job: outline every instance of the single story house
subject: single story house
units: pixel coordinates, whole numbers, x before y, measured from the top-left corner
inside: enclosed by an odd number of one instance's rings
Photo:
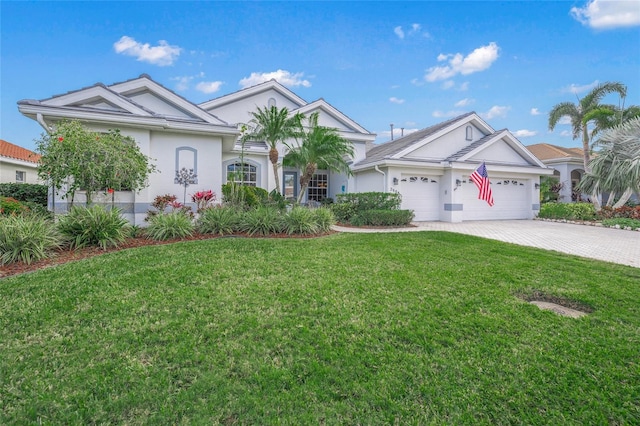
[[[268,146],[262,141],[247,142],[243,148],[239,142],[241,124],[248,122],[257,107],[287,107],[291,113],[319,113],[319,125],[333,127],[354,146],[351,176],[318,169],[308,189],[307,201],[318,201],[344,192],[395,191],[403,195],[403,208],[415,210],[416,220],[433,220],[452,221],[494,219],[531,219],[539,209],[539,176],[554,173],[543,164],[507,130],[495,131],[475,113],[469,113],[387,143],[374,145],[375,135],[323,99],[308,102],[274,80],[266,82],[196,105],[154,81],[145,73],[137,78],[108,86],[101,83],[42,100],[23,100],[18,102],[19,112],[37,121],[47,130],[62,119],[77,119],[96,132],[116,128],[137,141],[142,152],[153,159],[159,172],[150,177],[148,187],[136,193],[120,193],[115,196],[117,204],[132,223],[142,224],[154,198],[167,193],[180,195],[184,189],[174,178],[181,168],[193,169],[197,177],[188,190],[188,194],[210,188],[220,196],[222,185],[242,170],[249,183],[269,191],[275,188],[275,178],[268,157]],[[477,189],[468,177],[482,161],[486,163],[495,200],[493,208],[477,198]],[[280,168],[281,191],[288,197],[295,197],[299,189],[299,169]],[[68,210],[68,200],[56,193],[51,207],[60,213]],[[286,148],[282,145],[279,149],[282,158]]]
[[[27,149],[0,139],[0,183],[21,183],[38,184],[43,183],[38,179],[37,168],[40,155],[33,152]]]

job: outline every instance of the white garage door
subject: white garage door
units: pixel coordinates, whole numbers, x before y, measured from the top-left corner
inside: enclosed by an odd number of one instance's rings
[[[415,175],[407,176],[403,175],[400,184],[400,192],[402,196],[402,200],[401,209],[414,210],[414,221],[430,221],[439,220],[440,201],[439,198],[440,177],[434,177]]]
[[[494,178],[490,179],[494,202],[494,206],[489,206],[486,201],[478,199],[478,189],[467,177],[466,182],[462,184],[463,194],[463,220],[489,220],[512,219],[528,219],[531,211],[530,190],[531,183],[529,180],[507,179],[500,179]]]

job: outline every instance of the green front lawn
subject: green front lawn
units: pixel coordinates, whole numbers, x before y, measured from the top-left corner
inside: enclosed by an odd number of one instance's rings
[[[314,239],[260,239],[224,238],[126,250],[20,276],[0,280],[0,424],[341,424],[639,424],[640,416],[640,269],[604,263],[462,235],[436,232],[386,234],[340,234]],[[575,301],[594,310],[582,319],[565,318],[531,305],[514,295],[536,291]]]

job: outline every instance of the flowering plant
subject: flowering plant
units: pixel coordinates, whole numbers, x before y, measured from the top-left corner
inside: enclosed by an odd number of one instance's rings
[[[199,191],[195,193],[191,196],[192,201],[197,204],[197,210],[200,211],[208,207],[212,203],[216,200],[216,195],[210,189],[205,191]]]

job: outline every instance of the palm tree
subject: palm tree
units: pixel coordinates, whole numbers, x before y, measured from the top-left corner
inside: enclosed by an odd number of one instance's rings
[[[623,206],[633,192],[640,193],[640,117],[635,117],[613,128],[603,132],[597,143],[600,148],[596,157],[590,162],[591,172],[586,174],[580,182],[579,187],[584,190],[596,192],[607,191],[611,192],[610,201],[615,200],[617,194],[622,194],[613,208]]]
[[[626,96],[626,86],[618,82],[606,82],[596,86],[576,104],[569,102],[563,102],[554,106],[549,114],[549,120],[548,122],[549,130],[553,130],[562,117],[569,117],[571,121],[573,137],[575,139],[582,136],[584,170],[588,173],[590,170],[589,164],[590,156],[590,144],[591,136],[588,129],[588,123],[593,122],[598,130],[598,126],[603,124],[595,118],[604,116],[608,112],[615,112],[615,107],[608,105],[601,105],[600,102],[607,94],[614,93],[618,93],[622,99]]]
[[[244,135],[244,139],[258,140],[265,141],[269,148],[269,158],[272,164],[274,173],[277,193],[281,193],[278,163],[279,153],[277,147],[278,143],[286,143],[287,139],[300,137],[302,127],[301,123],[304,118],[304,114],[298,113],[289,117],[289,110],[285,107],[279,109],[275,106],[261,108],[257,106],[257,111],[250,113],[252,117],[249,123],[251,130]]]
[[[324,169],[351,174],[348,159],[353,157],[354,153],[353,144],[338,134],[336,129],[325,127],[318,125],[318,112],[311,114],[309,121],[309,128],[305,131],[300,144],[294,147],[290,147],[290,151],[284,156],[284,164],[303,170],[300,179],[300,191],[298,195],[297,204],[301,202],[313,176],[318,169]]]

